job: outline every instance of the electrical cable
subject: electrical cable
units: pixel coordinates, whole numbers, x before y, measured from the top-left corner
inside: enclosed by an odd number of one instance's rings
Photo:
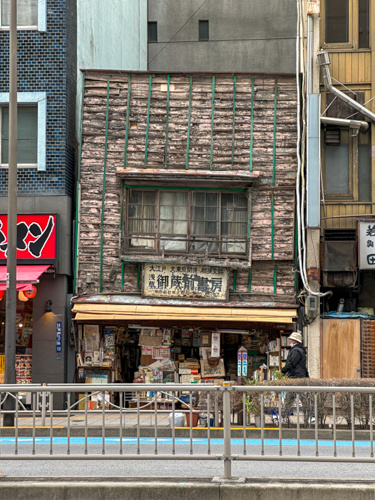
[[[204,5],[209,0],[204,0],[203,2],[198,8],[189,18],[173,36],[162,48],[152,59],[152,60],[148,62],[149,65],[153,62],[158,55],[166,48],[168,44],[172,42],[172,41],[177,35],[186,25],[194,16]]]
[[[300,116],[301,108],[300,85],[299,79],[300,59],[300,53],[304,54],[300,49],[301,38],[300,33],[302,22],[301,9],[300,0],[297,0],[297,25],[296,48],[296,76],[297,98],[297,167],[296,190],[297,215],[298,219],[297,235],[298,259],[300,270],[300,274],[304,288],[309,294],[321,297],[331,294],[333,292],[315,292],[310,288],[307,277],[306,264],[305,229],[305,217],[304,213],[305,193],[305,180],[303,168],[305,159],[304,154],[301,159],[301,131]],[[303,80],[304,83],[304,63],[302,66]],[[306,125],[304,117],[303,118],[303,127]],[[305,131],[303,130],[302,140],[305,135]],[[305,110],[305,104],[303,101],[303,110]],[[304,101],[304,92],[302,92],[303,98]],[[302,180],[302,190],[301,187],[301,178]]]

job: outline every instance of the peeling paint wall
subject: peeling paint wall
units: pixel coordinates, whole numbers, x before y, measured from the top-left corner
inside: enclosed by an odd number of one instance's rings
[[[253,189],[251,210],[252,270],[238,268],[235,275],[232,269],[229,282],[230,300],[236,300],[235,295],[240,295],[250,301],[258,301],[293,303],[295,299],[294,234],[296,155],[296,91],[294,77],[243,74],[237,78],[235,93],[233,75],[227,74],[216,75],[215,99],[211,99],[213,74],[190,75],[186,74],[170,74],[170,88],[174,89],[170,96],[168,130],[168,152],[166,146],[167,94],[164,90],[168,80],[168,74],[127,74],[116,72],[86,72],[83,124],[83,144],[81,160],[81,196],[77,289],[78,294],[104,292],[140,293],[142,273],[137,263],[128,263],[123,255],[122,212],[126,203],[121,188],[121,176],[126,166],[147,174],[147,169],[156,168],[167,173],[170,168],[198,171],[202,170],[221,171],[248,172],[254,167],[260,177],[260,183]],[[138,253],[139,263],[145,260]],[[157,179],[149,185],[157,185]]]

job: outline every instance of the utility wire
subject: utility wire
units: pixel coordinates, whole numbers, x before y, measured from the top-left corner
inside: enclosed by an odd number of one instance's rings
[[[198,8],[189,18],[173,36],[162,48],[152,59],[148,64],[150,65],[155,59],[167,46],[178,34],[194,16],[207,2],[209,0],[204,0],[203,2]]]

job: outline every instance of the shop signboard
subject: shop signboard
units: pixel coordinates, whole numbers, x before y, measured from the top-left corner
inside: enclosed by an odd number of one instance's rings
[[[35,261],[53,264],[56,258],[56,215],[48,214],[32,214],[28,215],[17,215],[17,260],[23,263],[30,263]],[[0,260],[6,260],[7,256],[7,245],[8,219],[7,215],[0,215]]]
[[[358,243],[359,247],[358,251],[359,257],[359,269],[366,270],[375,270],[375,220],[359,221],[359,230],[358,232],[359,236]]]
[[[143,286],[143,295],[146,296],[168,298],[183,298],[187,299],[200,298],[207,300],[226,301],[228,296],[228,269],[224,268],[201,265],[164,264],[144,263]]]

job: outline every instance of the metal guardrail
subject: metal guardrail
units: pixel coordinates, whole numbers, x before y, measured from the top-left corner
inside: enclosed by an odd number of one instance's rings
[[[367,462],[375,462],[373,445],[374,403],[375,387],[349,387],[215,386],[204,384],[108,384],[102,385],[64,384],[34,385],[3,385],[0,403],[0,420],[12,413],[15,427],[0,429],[0,460],[176,460],[222,460],[224,465],[224,478],[231,478],[233,461],[244,461]],[[178,443],[177,424],[181,417],[180,413],[189,417],[189,448]],[[338,428],[345,422],[350,435],[351,457],[339,452]],[[29,409],[19,402],[11,409],[4,410],[4,398],[12,398],[16,403],[21,393],[31,394]],[[366,428],[369,444],[359,454],[356,444],[356,432],[359,427]],[[200,426],[199,445],[195,443],[195,431],[193,427],[193,416],[196,412],[201,417],[205,416],[206,427]],[[325,444],[320,441],[319,433],[324,426],[330,428],[332,453],[328,453]],[[146,429],[153,428],[153,452],[144,452],[145,446],[142,442]],[[160,426],[167,418],[171,437],[170,446],[160,439]],[[78,417],[81,421],[82,443],[76,443],[71,433]],[[100,427],[100,444],[91,445],[89,436],[92,426]],[[54,409],[54,396],[63,393],[67,410]],[[49,429],[48,444],[41,442],[38,427],[41,423]],[[129,440],[125,431],[130,419],[137,432],[133,440]],[[26,441],[20,434],[26,420],[32,434]],[[65,429],[64,439],[57,442],[56,422]],[[212,418],[218,420],[219,413],[223,426],[220,430],[213,429]],[[250,425],[255,416],[260,417],[260,428],[256,430]],[[308,429],[310,438],[309,447],[306,446],[302,435]],[[91,409],[90,400],[95,397],[101,408]],[[200,398],[198,410],[193,405],[196,394]],[[117,405],[107,397],[111,393],[116,396]],[[237,413],[237,425],[233,427],[233,414]],[[265,436],[267,431],[272,431],[272,441]],[[202,438],[205,438],[206,448],[202,451]],[[80,400],[85,409],[77,410]],[[76,403],[76,394],[84,395]],[[256,439],[251,439],[256,431]],[[181,408],[182,402],[187,408]]]

